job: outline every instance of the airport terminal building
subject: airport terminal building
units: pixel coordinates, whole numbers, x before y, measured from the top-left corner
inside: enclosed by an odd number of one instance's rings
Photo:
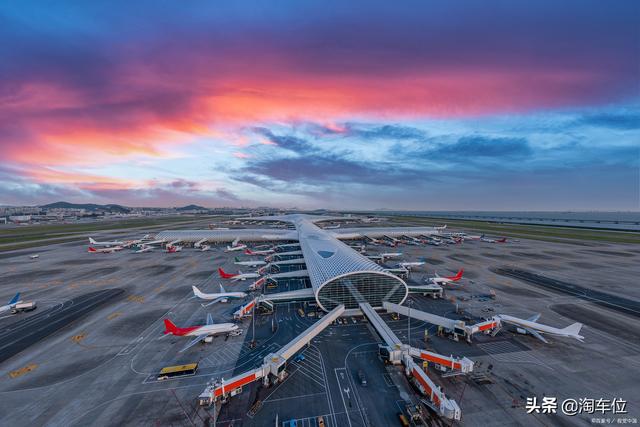
[[[386,301],[397,304],[402,304],[408,295],[408,287],[404,280],[386,271],[382,267],[345,244],[338,238],[347,239],[370,237],[414,235],[428,235],[437,233],[436,229],[429,227],[408,227],[356,228],[336,230],[324,230],[317,226],[314,222],[327,221],[328,217],[298,214],[253,218],[263,221],[277,221],[293,223],[295,230],[254,229],[165,231],[157,234],[156,238],[167,241],[195,242],[204,240],[210,242],[230,242],[237,238],[243,241],[274,241],[291,240],[299,243],[316,301],[323,310],[329,311],[342,304],[347,309],[358,309],[360,303],[366,302],[375,308],[382,307],[382,303]]]

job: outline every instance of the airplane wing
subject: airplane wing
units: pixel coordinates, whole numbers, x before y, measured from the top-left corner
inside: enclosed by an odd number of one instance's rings
[[[530,328],[522,327],[522,329],[524,329],[530,334],[536,338],[547,344],[548,344],[548,342],[540,333],[535,330]]]
[[[207,334],[202,334],[197,336],[191,341],[182,349],[178,352],[183,352],[195,345],[199,342],[204,339],[209,335]]]
[[[202,307],[208,307],[219,302],[224,300],[225,298],[223,297],[219,297],[221,298],[217,298],[206,304],[201,304]]]
[[[531,322],[538,322],[536,321],[540,318],[541,314],[539,313],[535,315],[525,320],[527,320]]]

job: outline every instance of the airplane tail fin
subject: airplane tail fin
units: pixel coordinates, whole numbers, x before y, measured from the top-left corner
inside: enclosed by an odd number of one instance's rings
[[[218,272],[221,278],[226,279],[233,277],[233,275],[225,272],[220,266],[218,269]]]
[[[221,292],[221,293],[225,293],[226,292],[222,284],[219,284],[219,285]]]
[[[88,252],[96,252],[96,249],[92,247],[89,247],[88,250]]]
[[[203,293],[195,286],[192,286],[192,289],[195,296],[202,298]]]
[[[572,335],[579,337],[579,333],[583,325],[582,323],[576,322],[562,329],[562,332],[567,334]]]
[[[462,267],[454,277],[455,280],[458,280],[462,278],[464,271],[464,270]]]
[[[89,240],[90,244],[96,244],[96,241],[90,237],[89,236]]]
[[[238,257],[237,257],[234,258],[234,259],[236,263],[241,261],[240,260]]]
[[[20,294],[19,292],[9,301],[9,305],[10,305],[14,304],[18,302],[20,298]]]
[[[167,334],[172,334],[178,331],[178,329],[176,325],[170,320],[168,319],[164,319],[165,330],[164,332],[165,336]]]
[[[254,253],[249,249],[247,249],[243,252],[247,255],[251,255]]]

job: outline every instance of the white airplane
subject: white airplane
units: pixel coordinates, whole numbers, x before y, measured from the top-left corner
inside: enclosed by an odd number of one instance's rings
[[[464,270],[462,269],[461,268],[455,276],[441,277],[440,277],[436,272],[435,277],[427,279],[427,281],[433,284],[441,285],[448,284],[459,281],[462,277]]]
[[[133,253],[142,253],[149,252],[153,251],[154,248],[152,246],[142,245],[143,246],[136,250],[135,249]]]
[[[370,239],[370,243],[374,245],[380,245],[384,243],[381,240],[373,238],[366,236]]]
[[[464,240],[481,240],[482,236],[478,235],[467,235],[465,234],[461,236]]]
[[[226,279],[232,279],[232,281],[251,279],[258,278],[260,277],[260,274],[256,273],[242,273],[240,270],[237,274],[233,274],[227,273],[221,268],[218,268],[218,271],[221,278]]]
[[[245,248],[244,254],[249,255],[256,255],[256,256],[273,254],[275,251],[272,249],[263,250],[259,250],[255,251],[247,248],[246,250]]]
[[[90,237],[89,236],[89,241],[91,246],[108,246],[106,247],[115,246],[121,246],[125,244],[125,242],[119,241],[106,241],[100,242],[96,241]]]
[[[398,264],[397,264],[396,268],[404,268],[408,270],[410,270],[415,267],[419,267],[425,265],[425,261],[419,261],[415,262],[402,262]]]
[[[144,245],[148,246],[155,245],[160,245],[166,242],[164,241],[166,240],[152,240],[154,241],[149,241],[144,243]]]
[[[247,248],[247,245],[239,243],[239,238],[237,238],[232,242],[231,246],[227,246],[226,248],[226,252],[237,251],[243,250]]]
[[[29,258],[31,259],[35,259],[39,258],[39,254],[32,254],[34,255],[30,255]]]
[[[546,343],[549,342],[540,334],[545,333],[557,336],[573,338],[582,342],[585,338],[578,334],[583,325],[577,322],[570,325],[562,329],[549,326],[542,324],[536,322],[540,316],[540,313],[526,320],[507,315],[497,315],[501,322],[508,323],[515,325],[517,333],[525,334],[529,334]]]
[[[165,328],[164,335],[170,334],[176,336],[190,336],[195,338],[186,345],[180,352],[184,352],[185,351],[199,342],[216,335],[236,331],[240,328],[236,324],[230,323],[226,323],[214,324],[211,314],[207,314],[207,320],[206,325],[200,326],[178,327],[169,319],[164,319]]]
[[[124,249],[120,246],[115,246],[113,247],[109,247],[105,248],[97,249],[93,247],[89,247],[88,250],[89,253],[112,253]]]
[[[242,261],[237,257],[235,257],[234,265],[235,264],[236,265],[254,267],[266,265],[265,261],[258,260],[254,260]]]
[[[448,227],[447,226],[446,224],[442,226],[438,226],[434,227],[434,229],[439,231],[444,230]]]
[[[220,293],[204,293],[199,290],[196,286],[191,286],[195,297],[206,300],[211,300],[211,302],[202,306],[205,307],[214,304],[218,302],[226,302],[230,299],[239,299],[244,298],[248,295],[244,292],[227,292],[220,283]]]
[[[211,249],[210,245],[201,245],[201,249],[199,250],[204,251],[209,251]]]
[[[21,302],[20,297],[20,293],[17,293],[9,302],[7,305],[0,306],[0,313],[2,313],[10,310],[14,308],[16,304],[20,303]]]
[[[389,258],[397,258],[402,256],[404,254],[400,252],[396,252],[394,253],[383,253],[379,255],[384,259]]]
[[[194,244],[194,248],[200,248],[207,240],[205,237]]]

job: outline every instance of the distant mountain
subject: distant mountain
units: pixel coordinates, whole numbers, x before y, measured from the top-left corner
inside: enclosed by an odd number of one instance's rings
[[[209,209],[204,207],[192,204],[183,207],[179,207],[175,209],[178,211],[182,211],[199,210],[209,210]]]
[[[40,208],[47,209],[57,209],[61,208],[68,209],[82,209],[94,211],[97,210],[103,210],[113,212],[126,213],[131,212],[129,208],[116,204],[98,205],[100,204],[76,204],[62,201],[45,205],[41,205]]]

